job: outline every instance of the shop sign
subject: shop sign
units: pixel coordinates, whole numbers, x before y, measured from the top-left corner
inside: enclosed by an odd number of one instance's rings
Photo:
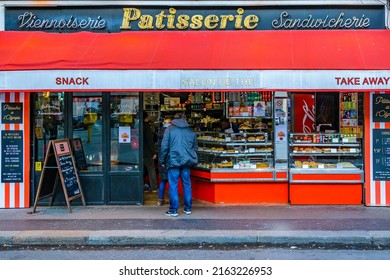
[[[361,85],[342,85],[336,83],[337,77],[355,75],[361,80],[368,79],[377,80],[381,77],[390,77],[390,70],[259,70],[138,70],[98,70],[94,71],[84,70],[38,70],[34,71],[2,71],[4,79],[8,80],[7,86],[0,84],[0,91],[18,90],[18,91],[49,89],[53,91],[78,90],[104,90],[122,89],[139,91],[139,89],[156,91],[169,90],[256,90],[314,91],[318,90],[365,91],[390,91],[390,84],[380,84],[376,83]],[[89,85],[81,85],[67,84],[56,85],[55,81],[58,76],[70,77],[78,75],[84,75],[89,77]],[[42,105],[39,114],[60,115],[59,105]],[[307,100],[301,105],[307,116],[306,121],[310,120],[311,103]],[[122,110],[130,106],[136,106],[124,104]],[[311,123],[306,123],[305,128],[310,127]]]
[[[373,129],[373,140],[374,138],[372,150],[373,154],[373,181],[390,181],[390,129]]]
[[[3,130],[1,133],[1,149],[2,154],[1,165],[1,183],[10,183],[23,182],[23,131],[18,130],[10,131]]]
[[[373,94],[372,97],[373,98],[372,102],[373,110],[372,109],[373,115],[373,121],[376,122],[390,122],[390,97],[389,95],[381,94]]]
[[[73,32],[79,31],[108,32],[167,30],[173,31],[194,30],[309,30],[332,29],[385,29],[385,15],[384,8],[380,6],[341,6],[325,8],[321,6],[307,6],[303,9],[299,6],[257,7],[218,7],[218,9],[210,7],[155,7],[126,6],[122,7],[83,7],[64,7],[60,9],[31,7],[6,7],[5,12],[5,30],[28,31]]]
[[[2,116],[1,123],[4,124],[21,124],[23,121],[23,103],[2,103],[1,110],[2,110],[1,115]]]
[[[390,76],[370,77],[362,77],[355,76],[351,77],[335,77],[335,81],[337,85],[357,86],[364,85],[390,85]]]

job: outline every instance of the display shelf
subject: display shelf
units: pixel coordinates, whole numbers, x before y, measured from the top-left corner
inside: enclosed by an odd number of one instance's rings
[[[294,133],[290,135],[290,141],[289,145],[290,149],[290,182],[295,183],[322,183],[327,182],[350,183],[363,182],[363,156],[361,144],[359,138],[349,136],[345,136],[341,134],[324,134],[314,133],[312,134]]]
[[[269,168],[273,168],[273,146],[272,142],[268,141],[268,135],[266,132],[250,133],[236,133],[232,134],[208,132],[203,132],[198,137],[198,142],[199,148],[198,152],[199,158],[199,163],[198,167],[204,169],[213,171],[218,169],[225,170],[249,170],[247,171],[261,170]]]

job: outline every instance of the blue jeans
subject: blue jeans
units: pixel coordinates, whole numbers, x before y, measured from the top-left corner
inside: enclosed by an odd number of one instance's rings
[[[179,207],[178,184],[179,178],[181,178],[183,187],[184,205],[185,210],[192,210],[192,193],[190,175],[190,167],[183,167],[181,168],[173,168],[168,170],[169,189],[170,205],[169,210],[173,212],[177,212]]]
[[[163,200],[165,195],[165,191],[166,185],[168,181],[169,180],[161,180],[159,185],[158,194],[158,199]]]

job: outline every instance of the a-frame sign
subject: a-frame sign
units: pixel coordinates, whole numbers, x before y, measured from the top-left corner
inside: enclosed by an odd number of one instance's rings
[[[77,171],[70,143],[68,139],[62,139],[60,140],[53,140],[49,141],[40,179],[32,212],[35,213],[38,201],[50,197],[50,206],[52,206],[58,184],[61,183],[65,198],[68,207],[68,211],[71,212],[71,207],[70,202],[75,199],[81,198],[84,208],[86,205],[83,193]]]

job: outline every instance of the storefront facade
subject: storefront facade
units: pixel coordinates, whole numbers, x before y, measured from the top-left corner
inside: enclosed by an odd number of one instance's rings
[[[81,138],[87,166],[78,168],[87,204],[143,204],[142,120],[139,116],[146,109],[157,123],[166,115],[185,110],[198,133],[200,165],[192,171],[194,197],[216,203],[357,204],[372,206],[390,206],[388,153],[386,148],[389,132],[387,98],[390,88],[390,66],[386,8],[375,1],[365,5],[352,1],[323,7],[323,1],[312,1],[312,6],[302,6],[302,1],[279,1],[284,6],[268,6],[263,2],[249,4],[243,1],[234,6],[206,0],[203,6],[171,2],[162,2],[151,4],[121,1],[120,6],[98,0],[90,3],[47,1],[44,6],[28,1],[0,1],[0,39],[9,43],[0,50],[0,95],[2,106],[2,174],[0,208],[29,207],[34,199],[48,140],[65,138]],[[222,118],[237,126],[237,131],[221,132],[217,126]]]

